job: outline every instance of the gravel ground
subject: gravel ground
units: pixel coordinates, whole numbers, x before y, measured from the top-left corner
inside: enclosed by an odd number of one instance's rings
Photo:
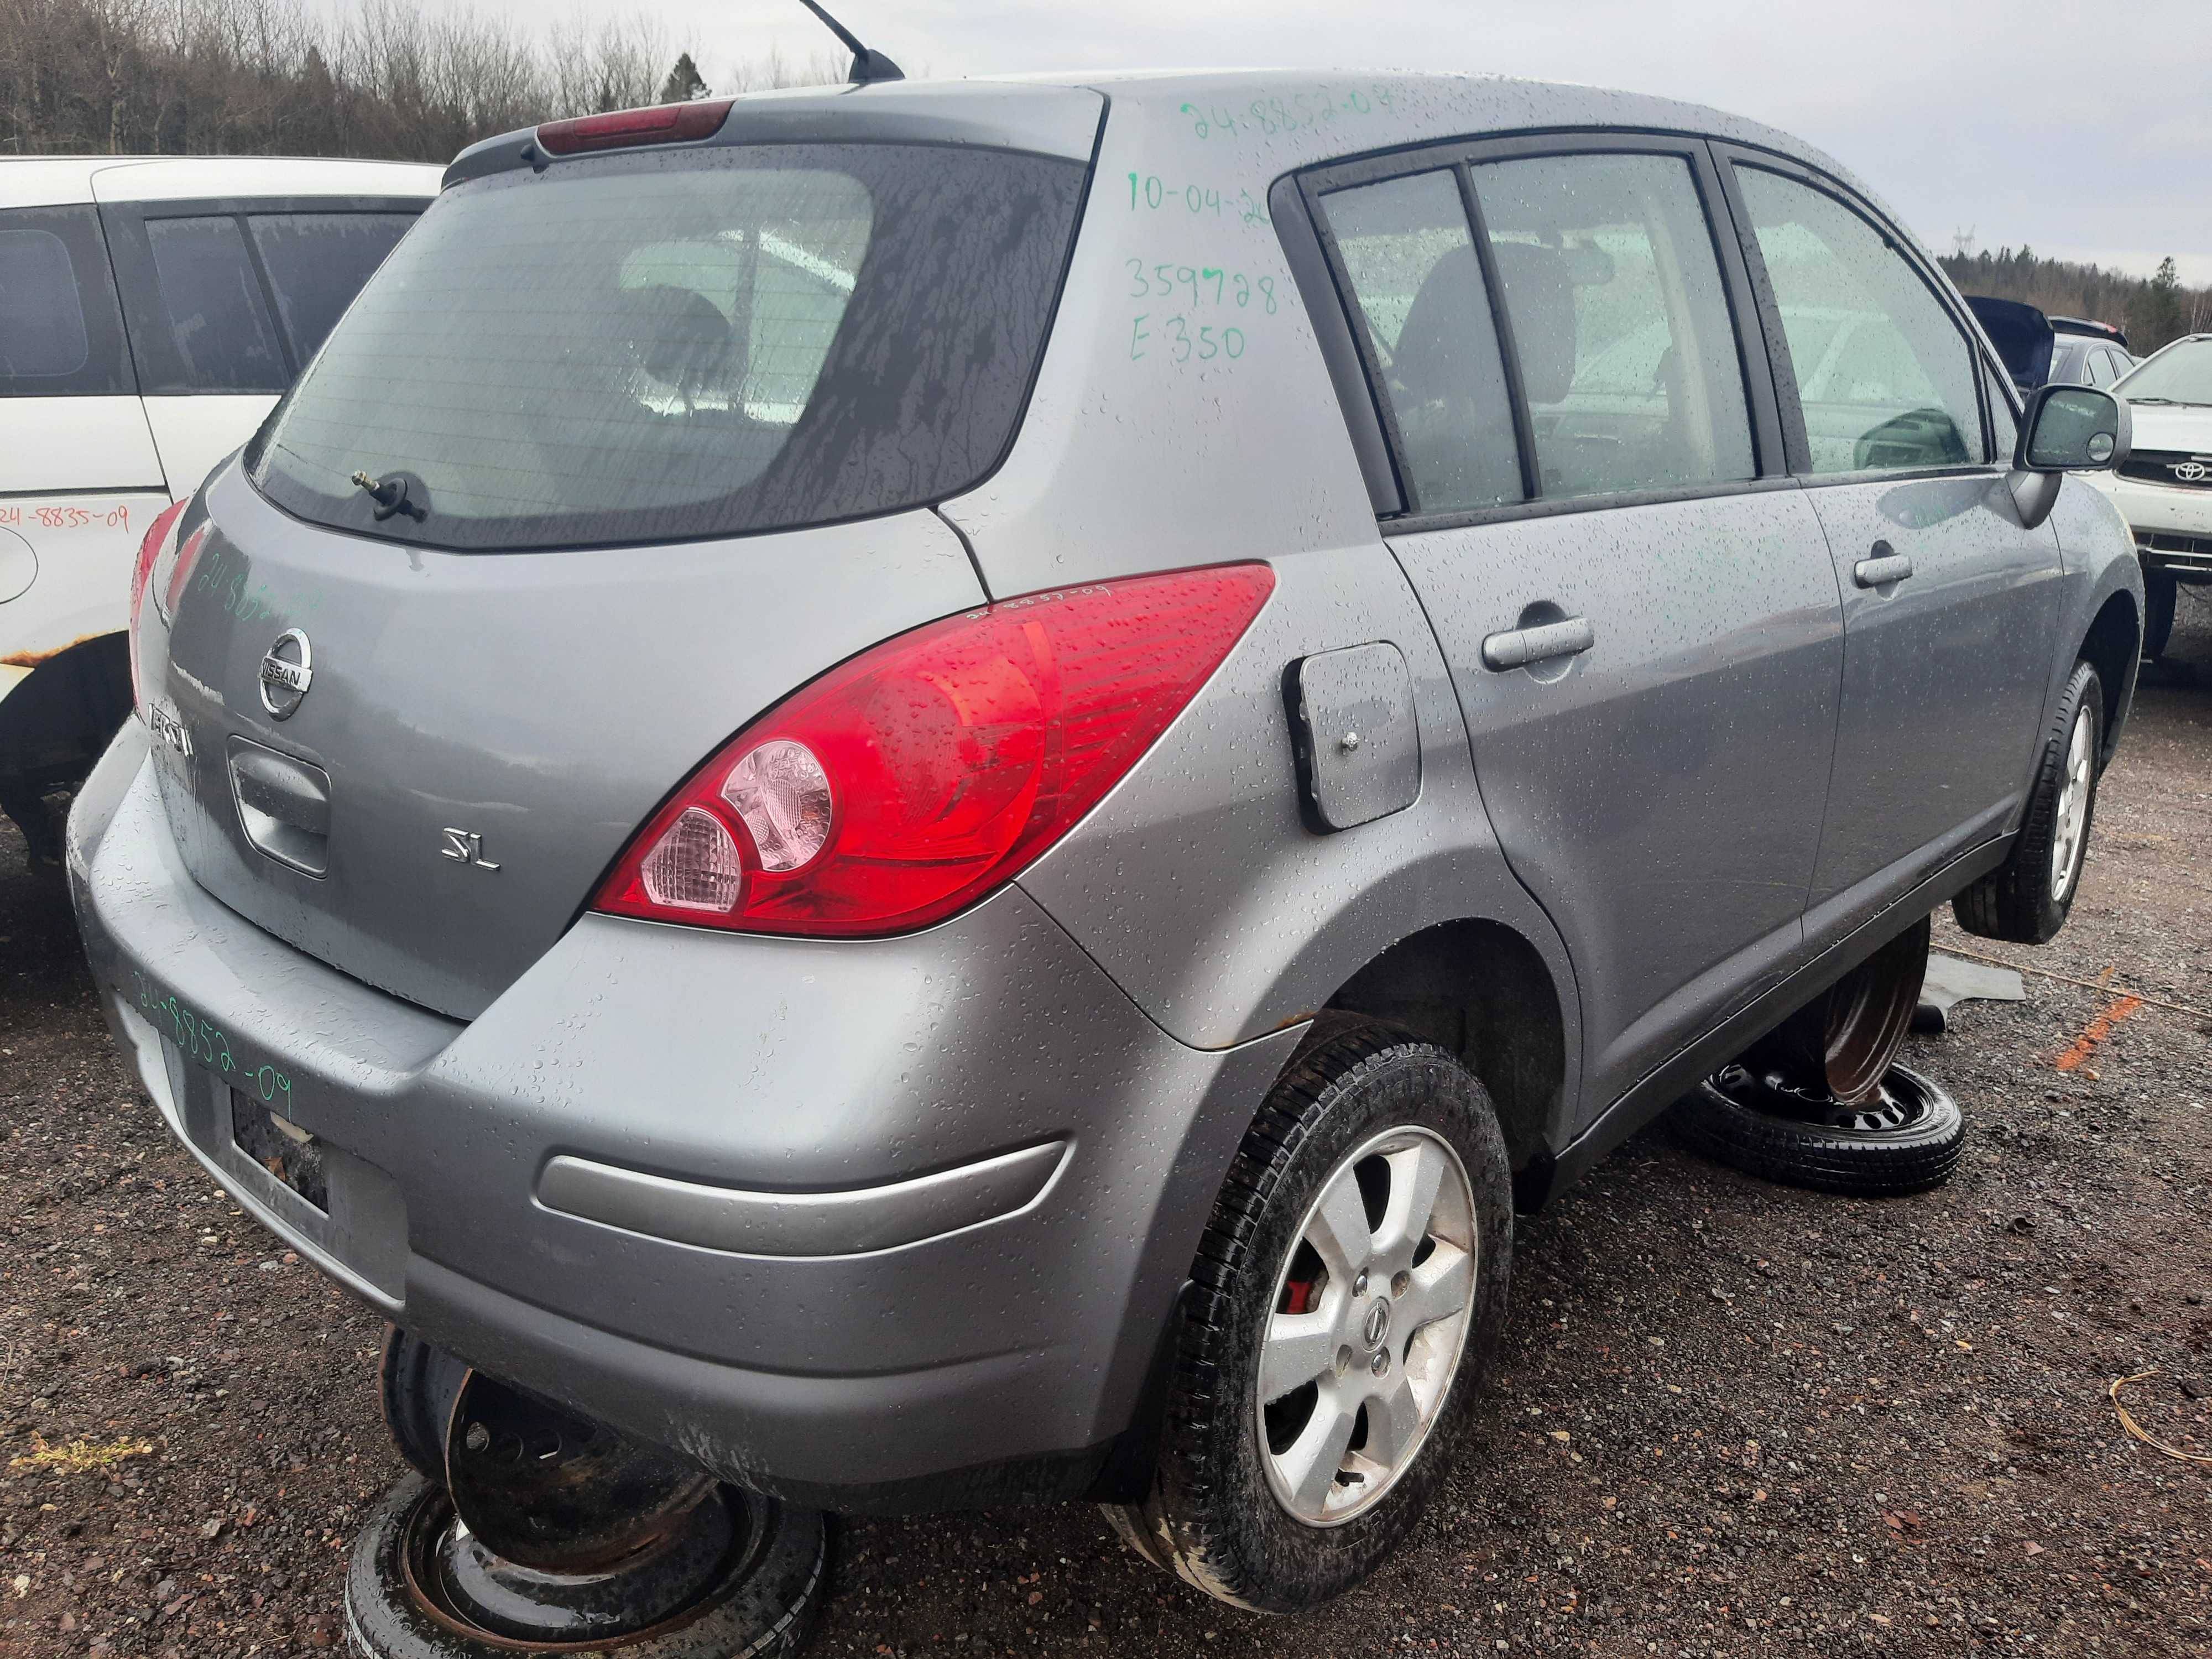
[[[1395,1566],[1323,1614],[1286,1623],[1217,1606],[1135,1561],[1085,1508],[846,1525],[818,1652],[825,1656],[1265,1652],[1272,1659],[1433,1650],[1450,1653],[2200,1655],[2212,1650],[2212,1469],[2164,1456],[2124,1436],[2106,1389],[2116,1376],[2156,1369],[2127,1396],[2148,1430],[2184,1448],[2212,1453],[2212,605],[2185,599],[2177,668],[2148,688],[2104,793],[2081,896],[2067,933],[2045,950],[1988,949],[2033,969],[2023,1004],[1966,1004],[1949,1035],[1915,1043],[1912,1061],[1954,1089],[1976,1128],[1964,1167],[1948,1189],[1905,1201],[1844,1201],[1766,1186],[1698,1160],[1656,1126],[1522,1232],[1514,1317],[1474,1449]],[[367,1503],[401,1472],[379,1421],[371,1379],[381,1328],[235,1211],[176,1146],[131,1083],[97,1016],[58,881],[27,872],[11,830],[0,842],[0,1655],[307,1652],[335,1644],[344,1555]],[[1977,950],[1944,920],[1937,944]]]

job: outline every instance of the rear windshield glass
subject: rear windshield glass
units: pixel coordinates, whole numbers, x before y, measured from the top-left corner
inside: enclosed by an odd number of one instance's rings
[[[456,550],[484,550],[704,538],[851,519],[941,499],[981,480],[1004,452],[1025,398],[1067,255],[1084,172],[1079,163],[1001,151],[902,145],[733,147],[562,161],[541,173],[516,170],[457,186],[434,204],[371,282],[258,441],[251,471],[262,490],[287,511],[336,527]],[[353,481],[356,474],[380,481],[386,514]]]

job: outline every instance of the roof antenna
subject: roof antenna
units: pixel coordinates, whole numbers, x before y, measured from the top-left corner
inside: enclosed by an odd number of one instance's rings
[[[855,84],[903,80],[904,76],[900,68],[887,56],[867,47],[815,0],[800,0],[854,55],[849,80]]]

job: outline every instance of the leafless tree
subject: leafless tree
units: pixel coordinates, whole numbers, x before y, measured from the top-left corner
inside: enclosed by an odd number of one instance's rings
[[[328,21],[310,15],[295,0],[0,0],[0,153],[325,154],[442,161],[479,137],[550,118],[653,102],[681,52],[697,50],[643,15],[534,33],[487,14],[425,10],[419,0],[356,0],[352,10]],[[801,62],[777,53],[737,68],[723,92],[842,80],[848,68],[841,54],[817,52]]]

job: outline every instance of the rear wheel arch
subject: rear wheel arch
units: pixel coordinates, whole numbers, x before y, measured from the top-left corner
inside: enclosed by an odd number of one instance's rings
[[[1516,1171],[1550,1150],[1547,1143],[1564,1111],[1569,1073],[1568,1012],[1551,966],[1537,946],[1513,927],[1491,919],[1466,918],[1433,925],[1398,941],[1363,965],[1331,997],[1301,1048],[1301,1054],[1352,1020],[1372,1020],[1412,1033],[1456,1054],[1480,1080],[1495,1106],[1511,1165]]]

